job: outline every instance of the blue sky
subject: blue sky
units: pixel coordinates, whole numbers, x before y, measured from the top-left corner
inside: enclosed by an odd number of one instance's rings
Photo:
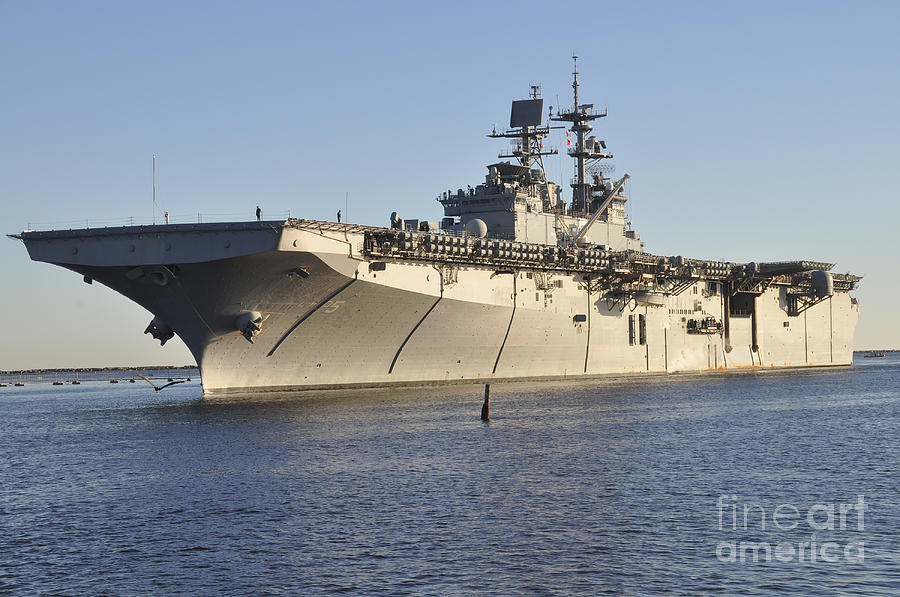
[[[837,270],[866,275],[858,295],[862,308],[856,348],[900,347],[900,317],[894,303],[900,293],[897,184],[900,88],[900,5],[892,2],[708,2],[428,3],[0,2],[0,195],[5,233],[17,232],[30,223],[151,217],[151,154],[159,155],[159,207],[177,216],[233,214],[248,218],[257,203],[267,212],[330,220],[349,192],[351,221],[385,225],[393,209],[408,217],[439,218],[438,192],[477,183],[504,144],[484,137],[494,124],[505,125],[511,99],[525,97],[530,84],[541,83],[546,105],[570,105],[571,53],[579,53],[583,98],[610,109],[597,128],[615,155],[616,175],[629,172],[633,223],[651,252],[744,261],[807,258],[835,262]],[[185,347],[175,340],[162,348],[141,333],[151,315],[100,285],[86,286],[71,271],[31,262],[18,241],[0,241],[1,309],[6,314],[0,368],[193,362]],[[561,158],[547,163],[551,177],[568,180],[572,166]],[[559,132],[552,143],[565,147]]]

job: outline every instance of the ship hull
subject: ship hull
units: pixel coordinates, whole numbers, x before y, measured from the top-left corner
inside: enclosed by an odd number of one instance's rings
[[[60,264],[102,283],[144,306],[182,338],[198,362],[205,394],[254,391],[465,383],[528,379],[567,379],[609,376],[849,365],[852,360],[853,333],[860,308],[847,292],[839,292],[795,315],[789,314],[785,287],[771,286],[756,295],[753,316],[730,314],[722,289],[701,278],[680,292],[643,300],[622,298],[591,286],[579,274],[470,264],[454,265],[428,260],[376,260],[363,254],[359,237],[352,233],[249,225],[241,227],[161,227],[136,241],[134,231],[33,236],[25,240],[33,259]],[[248,340],[235,326],[242,313],[260,313],[262,329]],[[727,332],[691,333],[690,319],[728,320]]]

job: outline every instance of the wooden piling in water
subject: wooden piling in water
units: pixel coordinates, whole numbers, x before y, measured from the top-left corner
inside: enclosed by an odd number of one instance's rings
[[[484,402],[482,407],[481,416],[481,420],[485,421],[489,421],[490,417],[490,399],[491,389],[490,384],[485,384],[484,397]]]

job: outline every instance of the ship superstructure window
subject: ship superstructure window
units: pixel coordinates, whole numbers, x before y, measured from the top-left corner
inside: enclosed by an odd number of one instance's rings
[[[642,346],[646,344],[646,320],[645,315],[641,314],[639,316],[639,342]]]
[[[629,315],[628,323],[629,345],[635,345],[635,328],[634,315]]]

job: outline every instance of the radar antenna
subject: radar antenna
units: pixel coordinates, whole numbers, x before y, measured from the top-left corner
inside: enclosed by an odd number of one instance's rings
[[[507,153],[498,154],[498,158],[516,158],[522,166],[530,168],[538,167],[546,179],[543,156],[559,154],[557,149],[545,149],[542,140],[550,133],[550,126],[541,126],[543,103],[539,85],[531,85],[530,99],[513,101],[510,119],[510,128],[504,131],[497,131],[496,127],[487,136],[491,138],[507,138],[512,139],[512,149]]]

